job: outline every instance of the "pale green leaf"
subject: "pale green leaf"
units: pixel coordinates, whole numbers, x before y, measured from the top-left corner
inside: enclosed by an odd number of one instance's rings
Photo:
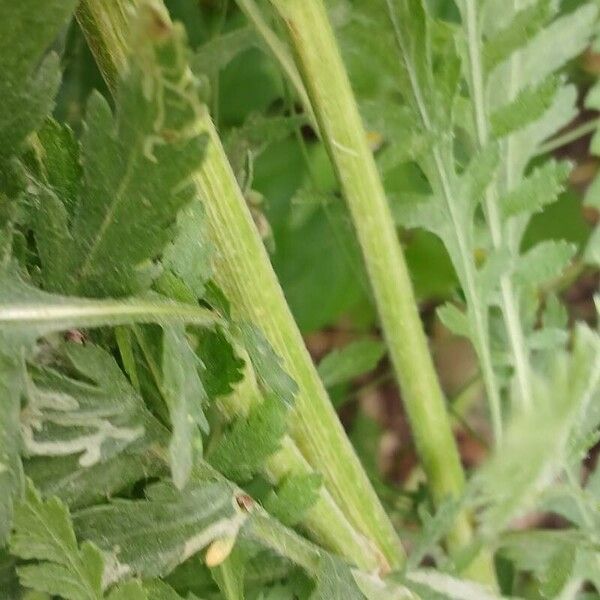
[[[568,265],[577,251],[576,246],[564,241],[547,240],[535,246],[519,258],[515,274],[515,278],[520,284],[534,287],[547,282],[559,276]]]
[[[554,4],[551,0],[536,0],[512,16],[511,22],[488,38],[483,49],[483,60],[486,70],[490,71],[496,66],[510,57],[513,52],[524,45],[536,35],[556,12]],[[502,2],[501,10],[506,16],[507,8]]]
[[[169,269],[183,281],[190,289],[196,298],[201,298],[204,294],[206,284],[212,275],[212,266],[211,262],[213,250],[206,236],[205,215],[203,205],[199,202],[194,202],[181,210],[177,218],[177,235],[171,244],[167,245],[164,251],[162,261],[164,268]]]
[[[577,7],[573,12],[560,17],[542,30],[524,46],[515,51],[512,55],[495,69],[490,78],[489,85],[489,90],[501,89],[512,80],[512,93],[518,93],[527,86],[533,86],[544,80],[566,64],[565,63],[579,54],[585,49],[593,32],[597,14],[597,7],[594,3],[590,2]],[[511,78],[511,61],[515,61],[519,64],[518,73],[518,79]],[[497,98],[491,95],[492,103]],[[498,95],[499,101],[502,95]]]
[[[242,53],[258,45],[259,41],[253,27],[247,26],[216,36],[199,47],[190,59],[190,66],[194,72],[199,76],[203,74],[214,74],[226,67],[229,63]]]
[[[554,202],[562,191],[571,168],[569,163],[550,160],[535,169],[514,188],[499,200],[504,218],[525,214],[530,215],[541,210],[547,205]]]
[[[538,85],[525,88],[520,92],[516,98],[509,103],[496,109],[490,118],[493,133],[496,138],[502,138],[536,120],[541,117],[551,107],[557,92],[559,82],[556,77],[551,76]]]
[[[489,588],[465,579],[459,579],[450,575],[427,569],[423,569],[410,572],[405,576],[405,585],[411,590],[417,594],[421,600],[499,600],[500,596],[498,595]]]
[[[452,303],[448,302],[437,309],[437,314],[440,320],[447,329],[457,336],[466,337],[470,337],[470,327],[467,315]]]
[[[280,402],[288,406],[292,406],[297,392],[297,384],[285,371],[282,366],[282,360],[275,352],[263,334],[255,325],[248,323],[241,323],[236,327],[240,337],[247,351],[258,381],[263,390],[276,395]]]
[[[21,395],[25,379],[23,365],[17,349],[5,344],[0,332],[0,482],[0,546],[6,541],[11,527],[14,500],[21,494],[23,485],[23,473],[20,455],[21,448],[20,429],[20,407]]]
[[[378,340],[365,339],[352,342],[340,349],[335,349],[324,357],[318,367],[319,374],[326,388],[348,382],[374,369],[383,357],[385,353],[385,345]]]

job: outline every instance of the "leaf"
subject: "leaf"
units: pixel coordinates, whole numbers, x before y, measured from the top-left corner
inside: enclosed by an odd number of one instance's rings
[[[527,86],[534,86],[562,67],[565,63],[579,54],[585,49],[594,30],[594,25],[597,14],[597,8],[592,2],[580,6],[572,12],[556,19],[541,31],[525,45],[512,54],[511,59],[505,61],[497,67],[491,75],[488,85],[490,90],[497,89],[505,89],[505,83],[509,81],[511,76],[511,61],[515,61],[519,64],[518,79],[513,79],[511,88],[515,95]],[[492,97],[492,101],[501,99],[499,94],[497,98]]]
[[[260,330],[252,324],[248,323],[237,324],[237,330],[249,356],[258,381],[263,390],[276,396],[285,405],[292,406],[298,388],[295,382],[283,369],[281,359],[275,352]]]
[[[378,340],[365,339],[352,342],[340,349],[335,349],[324,357],[320,363],[318,369],[321,379],[326,387],[330,387],[348,382],[363,374],[373,370],[384,356],[385,352],[385,345]]]
[[[152,579],[154,580],[144,581],[144,589],[147,594],[148,600],[180,600],[181,596],[175,592],[173,588],[159,579]],[[192,600],[192,596],[190,595],[187,597]]]
[[[551,76],[537,86],[528,87],[521,91],[513,101],[496,109],[490,117],[493,134],[497,138],[501,138],[513,132],[538,119],[551,107],[559,85],[558,78]]]
[[[473,582],[456,578],[446,574],[427,569],[423,569],[407,573],[405,581],[405,585],[419,596],[423,600],[499,600],[500,596],[484,586]]]
[[[21,448],[20,431],[20,413],[21,395],[24,381],[22,360],[17,349],[8,350],[12,347],[5,343],[0,330],[0,480],[0,544],[0,548],[4,545],[11,528],[14,501],[21,495],[23,487],[23,473],[20,455]]]
[[[45,497],[54,495],[74,509],[85,507],[114,496],[119,492],[129,488],[140,481],[160,476],[166,476],[168,472],[163,462],[149,452],[143,452],[144,448],[140,448],[138,453],[125,452],[90,467],[80,467],[78,456],[56,457],[38,457],[26,461],[24,467],[27,475]]]
[[[64,26],[65,26],[77,3],[73,0],[28,0],[27,2],[7,3],[3,6],[2,23],[0,27],[0,97],[2,101],[0,108],[0,138],[2,142],[0,149],[0,162],[20,151],[27,135],[38,128],[52,108],[54,96],[58,88],[60,77],[58,57],[53,53],[43,55]]]
[[[121,300],[94,300],[50,294],[42,291],[25,282],[18,276],[9,272],[0,272],[0,332],[9,339],[28,340],[32,341],[36,338],[53,332],[79,328],[121,325],[135,323],[157,323],[163,325],[174,323],[191,323],[201,326],[211,326],[219,320],[213,312],[201,307],[164,300],[158,295],[148,294],[142,298],[132,298]]]
[[[452,303],[448,302],[437,309],[437,314],[440,320],[449,331],[458,336],[470,338],[471,333],[468,316]]]
[[[554,350],[544,371],[533,379],[535,404],[530,410],[515,414],[507,428],[503,444],[476,476],[473,484],[477,494],[477,504],[483,507],[480,516],[483,535],[490,536],[504,528],[513,518],[533,508],[540,494],[564,467],[574,448],[579,447],[574,437],[581,429],[581,422],[592,420],[585,410],[594,405],[592,401],[600,379],[600,343],[592,353],[585,343],[585,334],[582,330],[576,337],[576,350],[572,357],[564,352]]]
[[[421,518],[423,522],[422,530],[416,540],[407,561],[407,567],[408,571],[416,569],[428,554],[442,539],[452,527],[458,514],[462,507],[462,503],[454,499],[449,498],[442,502],[437,509],[434,515],[428,515],[422,511]]]
[[[221,328],[205,329],[198,333],[196,351],[204,367],[202,374],[202,382],[210,398],[229,395],[233,390],[234,386],[244,378],[244,362],[238,355],[225,330]]]
[[[293,474],[288,476],[278,485],[277,489],[271,492],[263,501],[264,508],[274,517],[288,527],[294,527],[302,521],[306,512],[318,500],[322,485],[322,477],[317,473],[309,473],[307,474]]]
[[[236,419],[230,429],[224,433],[222,437],[214,447],[208,458],[209,462],[220,472],[227,477],[239,482],[249,480],[253,474],[263,466],[265,459],[275,453],[279,447],[281,438],[286,433],[288,408],[277,395],[267,394],[261,403],[252,407],[248,416]]]
[[[83,467],[89,467],[117,455],[145,436],[156,439],[152,434],[157,430],[158,425],[147,411],[144,402],[131,386],[112,357],[96,345],[65,344],[65,356],[79,378],[68,377],[55,370],[47,368],[35,368],[31,370],[26,390],[26,403],[21,415],[21,429],[24,447],[30,456],[58,456],[79,455],[79,464]]]
[[[162,261],[164,268],[169,269],[186,284],[197,299],[204,296],[206,284],[212,275],[212,260],[213,249],[206,237],[205,215],[203,205],[199,202],[194,202],[180,211],[177,218],[177,233],[175,239],[164,250]]]
[[[253,27],[245,26],[217,36],[204,43],[193,55],[190,61],[190,66],[193,72],[199,76],[205,73],[214,74],[223,69],[234,59],[240,54],[260,44]]]
[[[309,600],[364,600],[364,596],[357,585],[351,569],[347,564],[337,558],[327,554],[322,554],[315,577],[317,585]]]
[[[224,561],[210,571],[212,576],[224,596],[224,600],[244,600],[244,582],[246,571],[246,560],[247,558],[238,546],[231,551]]]
[[[209,481],[192,481],[182,493],[166,484],[160,484],[148,500],[116,500],[109,504],[83,510],[74,515],[75,527],[80,537],[91,540],[104,550],[110,552],[115,551],[120,572],[150,577],[166,575],[176,566],[197,553],[214,540],[222,537],[235,536],[248,516],[238,508],[229,484]]]
[[[488,39],[483,49],[483,60],[486,71],[490,71],[496,66],[509,58],[514,51],[523,46],[539,32],[555,13],[556,9],[551,0],[537,0],[516,13],[508,24]]]
[[[171,238],[178,211],[192,200],[195,190],[189,178],[202,160],[205,139],[197,134],[194,126],[203,109],[196,92],[196,83],[187,69],[184,31],[180,26],[169,26],[157,9],[147,4],[140,9],[128,69],[116,92],[116,114],[114,118],[108,103],[96,92],[88,102],[81,154],[84,176],[80,199],[72,223],[70,240],[63,240],[69,246],[68,261],[63,267],[63,289],[85,295],[126,295],[147,288],[153,276],[151,263]],[[156,20],[162,21],[163,27],[156,29]]]
[[[201,453],[201,441],[198,428],[208,434],[209,426],[203,411],[208,399],[198,373],[199,361],[186,338],[184,328],[171,326],[164,329],[163,342],[163,385],[165,401],[168,407],[172,428],[169,450],[170,463],[174,483],[180,490],[184,487],[190,475],[196,452]]]
[[[136,580],[130,580],[130,581],[120,584],[114,588],[108,596],[106,600],[148,600],[148,595],[140,582]]]
[[[555,201],[564,188],[564,184],[569,174],[571,167],[569,163],[550,160],[536,168],[513,189],[499,200],[504,219],[523,214],[529,215],[540,211],[547,205]]]
[[[577,250],[576,246],[564,241],[547,240],[538,244],[520,257],[515,274],[516,280],[523,285],[534,287],[551,280],[561,274],[571,261]]]
[[[19,577],[23,586],[53,595],[58,595],[68,600],[101,600],[103,596],[102,591],[102,579],[105,561],[97,547],[88,542],[78,546],[67,507],[55,497],[44,502],[35,488],[29,483],[23,501],[16,505],[14,531],[10,541],[11,553],[23,559],[40,561],[36,563],[18,567]]]

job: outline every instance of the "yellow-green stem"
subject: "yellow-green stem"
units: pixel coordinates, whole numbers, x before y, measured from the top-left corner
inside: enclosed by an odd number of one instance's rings
[[[359,240],[389,351],[402,392],[418,451],[434,498],[438,503],[449,496],[461,496],[465,479],[442,392],[429,350],[408,271],[393,220],[344,65],[322,0],[270,0],[287,25],[300,70],[320,127],[321,136],[326,144],[345,196]],[[469,543],[472,536],[470,524],[466,514],[462,512],[449,539],[449,544],[455,549]],[[493,579],[491,565],[480,559],[475,576],[488,580]]]

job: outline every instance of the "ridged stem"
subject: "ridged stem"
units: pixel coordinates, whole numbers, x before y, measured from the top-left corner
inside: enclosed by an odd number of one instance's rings
[[[439,503],[448,497],[458,497],[463,493],[465,479],[444,399],[428,346],[409,275],[394,223],[341,56],[322,0],[270,0],[287,26],[301,74],[319,124],[321,137],[327,146],[350,211],[376,301],[379,317],[410,421],[416,445],[435,501]],[[472,540],[471,526],[467,514],[461,512],[448,541],[454,550],[464,546]],[[491,566],[484,560],[477,559],[470,571],[474,577],[489,581],[493,579]]]
[[[367,477],[338,419],[290,311],[263,244],[210,117],[206,114],[197,126],[210,137],[206,157],[193,179],[206,211],[208,233],[215,248],[215,281],[228,297],[235,317],[257,323],[283,362],[283,366],[299,386],[291,427],[291,437],[308,463],[323,476],[325,485],[346,519],[378,549],[383,569],[400,567],[403,563],[404,553],[398,537]],[[127,47],[112,48],[111,44],[126,44],[128,27],[119,16],[127,13],[127,6],[135,5],[133,0],[83,0],[80,22],[110,86],[114,85],[115,74],[124,67],[123,58],[127,52]],[[322,514],[321,525],[325,531],[336,523],[337,516]],[[355,555],[346,557],[357,564],[362,558]],[[113,15],[117,15],[111,27],[105,27]],[[124,10],[115,10],[115,4],[121,4]],[[112,28],[120,29],[118,35]]]

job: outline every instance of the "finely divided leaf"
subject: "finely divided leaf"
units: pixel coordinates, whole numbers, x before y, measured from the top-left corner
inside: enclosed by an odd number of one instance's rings
[[[318,367],[319,374],[325,386],[329,387],[347,382],[374,369],[385,354],[385,347],[382,342],[370,339],[354,341],[340,349],[335,349],[323,358]]]
[[[75,537],[68,509],[62,502],[55,498],[44,501],[30,482],[24,497],[15,510],[14,532],[10,541],[11,552],[22,559],[39,561],[39,562],[18,567],[18,572],[22,585],[48,594],[60,596],[68,600],[99,600],[103,599],[102,586],[104,563],[102,555],[96,546],[88,542],[79,546]]]
[[[541,210],[547,205],[555,201],[562,190],[571,168],[569,163],[550,160],[536,168],[514,188],[499,200],[499,203],[505,219],[518,215],[530,215]]]
[[[135,442],[139,442],[145,435],[153,438],[158,426],[146,409],[143,401],[131,386],[112,357],[99,346],[72,344],[65,344],[65,355],[79,378],[69,377],[53,369],[32,367],[26,389],[26,402],[21,417],[21,428],[25,450],[31,456],[58,456],[79,455],[79,464],[83,467],[89,467],[118,455]]]
[[[3,2],[0,26],[0,126],[0,161],[19,152],[27,135],[38,128],[52,108],[53,98],[58,88],[60,77],[58,58],[53,52],[44,58],[44,54],[68,20],[77,3],[75,0],[28,0],[21,2]]]
[[[246,481],[261,468],[265,460],[279,448],[281,438],[285,433],[288,408],[275,394],[267,394],[261,403],[252,407],[248,416],[238,418],[215,446],[208,458],[211,464],[227,477],[231,478],[237,481]]]
[[[104,550],[116,554],[120,571],[147,577],[166,575],[176,566],[197,553],[217,538],[234,537],[247,518],[247,514],[239,509],[235,501],[230,485],[225,483],[192,481],[181,493],[166,484],[160,484],[148,500],[118,500],[106,505],[84,510],[74,515],[75,528],[82,538],[91,540]]]
[[[141,8],[128,69],[116,92],[116,113],[114,117],[107,101],[97,93],[93,93],[88,103],[81,153],[84,180],[68,237],[59,240],[68,247],[66,264],[62,265],[62,289],[86,295],[126,295],[148,287],[157,272],[152,263],[172,236],[178,211],[192,200],[195,191],[190,178],[202,159],[205,140],[196,132],[197,121],[203,108],[197,95],[196,83],[187,67],[184,33],[182,27],[169,25],[155,7],[146,4]],[[45,232],[46,238],[54,232]]]

